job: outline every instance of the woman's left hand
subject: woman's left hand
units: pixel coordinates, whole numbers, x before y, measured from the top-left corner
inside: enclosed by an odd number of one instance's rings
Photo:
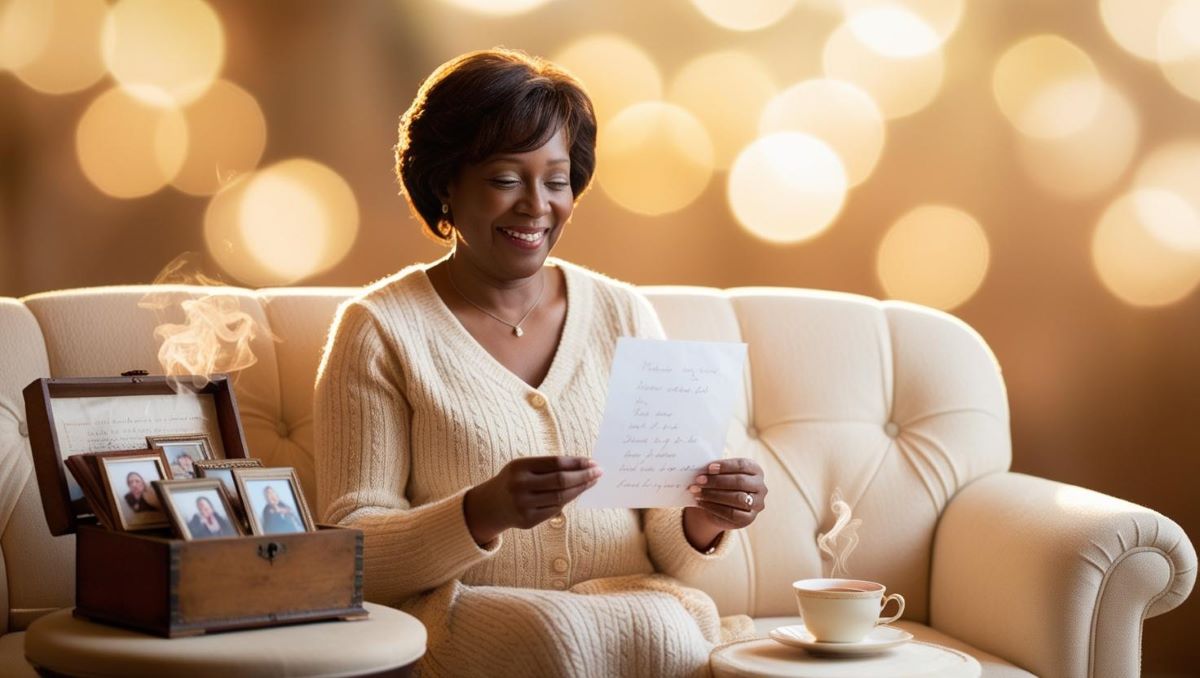
[[[689,490],[697,500],[697,506],[685,508],[684,523],[689,541],[695,546],[712,543],[724,530],[743,528],[751,524],[765,507],[765,498],[768,492],[761,467],[753,460],[746,458],[730,458],[713,462],[695,479]]]

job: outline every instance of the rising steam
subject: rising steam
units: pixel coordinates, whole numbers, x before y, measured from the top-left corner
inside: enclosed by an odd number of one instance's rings
[[[851,507],[843,498],[840,488],[835,488],[831,498],[831,509],[836,517],[835,525],[828,532],[818,535],[817,544],[819,548],[832,562],[829,576],[833,578],[843,578],[849,576],[847,561],[858,544],[857,530],[863,521],[858,518],[851,518]]]
[[[253,340],[266,329],[260,327],[250,315],[241,310],[239,298],[232,295],[214,293],[176,302],[180,292],[166,290],[149,292],[139,303],[139,307],[155,311],[160,318],[178,305],[184,313],[184,323],[160,322],[153,333],[161,342],[157,357],[165,375],[176,380],[189,379],[196,388],[205,385],[213,374],[238,372],[256,363],[257,359],[251,348]],[[185,253],[168,264],[155,280],[154,285],[182,284],[212,287],[215,292],[224,284],[197,271],[194,253]]]

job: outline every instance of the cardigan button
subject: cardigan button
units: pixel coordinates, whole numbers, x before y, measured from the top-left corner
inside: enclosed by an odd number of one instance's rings
[[[27,438],[29,435],[28,426],[25,421],[21,421],[18,426],[18,430],[20,435]]]
[[[561,528],[565,523],[565,517],[560,514],[551,518],[548,522],[551,527],[557,528]]]
[[[568,561],[563,558],[556,558],[552,563],[553,570],[557,573],[561,574],[567,572],[569,565]]]
[[[536,393],[530,396],[530,403],[536,408],[542,408],[546,406],[547,402],[545,398],[540,394]]]

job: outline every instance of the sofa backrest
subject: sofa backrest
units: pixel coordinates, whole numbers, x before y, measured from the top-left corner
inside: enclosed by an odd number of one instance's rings
[[[882,302],[856,295],[788,289],[644,288],[672,338],[747,341],[750,358],[728,442],[730,455],[754,457],[764,467],[771,490],[767,509],[751,528],[736,535],[739,547],[702,581],[689,582],[713,594],[723,614],[745,613],[760,616],[795,614],[790,582],[827,573],[815,537],[834,524],[829,498],[838,487],[863,523],[849,567],[852,576],[882,581],[908,599],[907,618],[926,620],[931,542],[941,510],[958,489],[982,475],[1008,468],[1011,450],[1005,391],[996,361],[979,335],[953,316],[903,302]],[[158,373],[156,325],[183,320],[179,301],[209,294],[232,295],[240,309],[266,329],[251,343],[258,361],[236,376],[235,386],[249,451],[269,465],[295,466],[309,498],[316,496],[313,480],[312,384],[336,306],[354,289],[260,289],[131,286],[48,293],[20,300],[0,299],[0,612],[0,632],[22,629],[40,613],[73,604],[73,537],[49,537],[32,471],[21,390],[36,377],[108,376],[135,368]],[[166,308],[144,308],[147,293]]]

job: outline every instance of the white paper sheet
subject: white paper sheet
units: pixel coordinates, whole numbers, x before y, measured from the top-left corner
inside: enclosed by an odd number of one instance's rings
[[[605,473],[597,485],[580,496],[576,503],[582,508],[644,508],[694,505],[687,487],[708,463],[721,457],[736,395],[740,392],[747,345],[741,343],[707,342],[622,338],[618,342],[610,375],[606,406],[593,456]]]
[[[149,448],[146,437],[153,435],[176,435],[207,433],[216,458],[225,458],[214,401],[208,393],[100,397],[52,398],[51,404],[60,453],[63,458],[81,453]],[[82,491],[72,475],[68,471],[67,480],[71,500],[83,498]]]

